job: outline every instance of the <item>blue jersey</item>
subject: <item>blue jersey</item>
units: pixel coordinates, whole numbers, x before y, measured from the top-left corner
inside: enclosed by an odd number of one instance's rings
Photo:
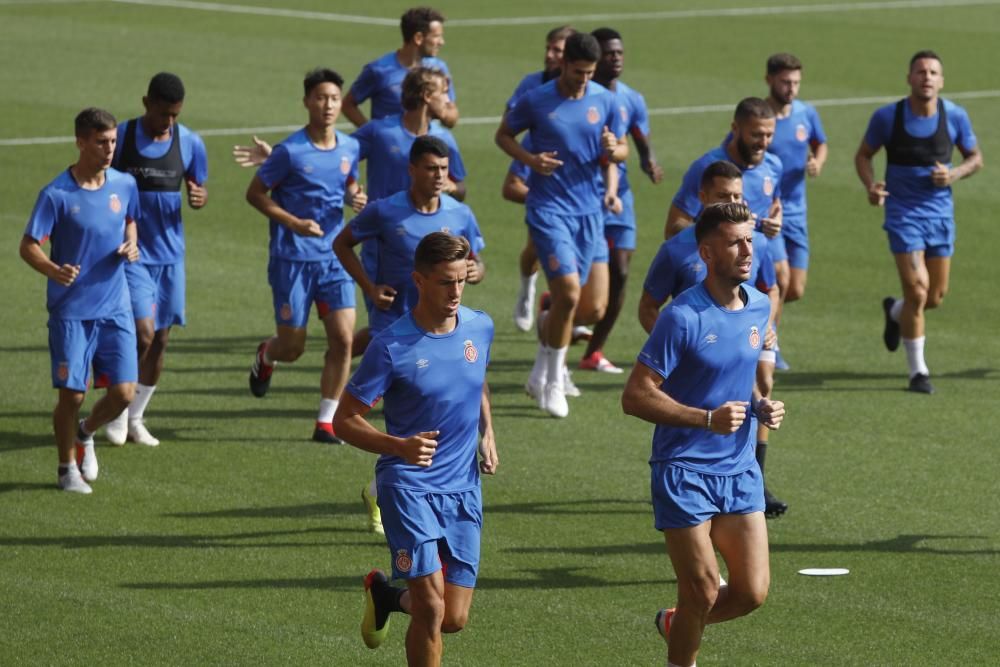
[[[51,241],[50,260],[60,266],[67,264],[79,266],[79,275],[68,288],[51,279],[47,283],[47,308],[52,318],[70,320],[95,320],[130,311],[131,307],[124,266],[127,260],[116,252],[125,240],[126,219],[140,221],[140,202],[136,180],[130,175],[110,168],[105,171],[105,182],[98,190],[88,190],[80,187],[68,168],[40,192],[23,235],[42,243],[47,239]]]
[[[367,123],[352,135],[360,144],[360,159],[366,160],[366,174],[369,200],[379,199],[409,188],[410,180],[408,168],[410,150],[417,137],[402,125],[402,115],[396,115]],[[466,172],[455,138],[449,130],[436,122],[431,122],[427,135],[442,139],[449,148],[449,176],[452,181],[459,182],[466,180]]]
[[[137,231],[141,250],[140,263],[155,265],[173,264],[184,260],[185,242],[182,214],[183,197],[181,191],[140,191],[142,218]],[[180,148],[185,177],[202,186],[208,179],[207,152],[202,138],[184,125],[176,124],[173,129],[179,132]],[[118,160],[125,143],[125,134],[130,123],[136,123],[136,146],[140,154],[148,158],[162,158],[170,150],[172,137],[162,141],[155,141],[146,134],[140,117],[118,125],[115,160]]]
[[[618,138],[624,135],[624,125],[616,107],[615,98],[608,90],[590,81],[581,99],[568,99],[559,94],[557,87],[558,80],[553,80],[524,94],[506,116],[506,125],[516,134],[529,129],[535,153],[554,151],[563,164],[547,177],[532,171],[528,179],[529,191],[526,208],[558,215],[579,216],[600,214],[603,210],[602,199],[603,188],[599,186],[600,164],[605,157],[601,142],[602,129],[607,126]]]
[[[494,333],[494,323],[485,313],[460,306],[455,329],[448,334],[432,334],[420,329],[409,312],[372,339],[346,390],[361,402],[372,406],[382,397],[386,432],[402,439],[423,432],[440,431],[432,465],[426,468],[408,464],[399,457],[382,455],[376,465],[376,484],[439,493],[458,492],[477,488],[479,483],[477,456],[482,391]]]
[[[952,218],[954,214],[951,187],[936,187],[931,180],[932,167],[888,164],[886,170],[886,189],[890,193],[885,202],[886,220],[896,220],[909,217],[928,218]],[[942,100],[947,118],[947,130],[952,143],[968,151],[977,147],[977,139],[966,110],[948,100]],[[882,107],[873,114],[863,140],[874,151],[891,141],[896,102]],[[937,113],[928,117],[915,116],[908,103],[903,105],[904,130],[913,137],[924,138],[935,134],[939,121]]]
[[[410,192],[406,190],[368,204],[363,211],[351,220],[350,228],[354,238],[360,241],[375,240],[377,251],[376,275],[368,275],[376,284],[391,285],[397,293],[391,307],[386,311],[374,307],[369,314],[371,327],[380,330],[414,306],[418,296],[412,277],[416,247],[425,236],[436,231],[444,231],[468,239],[473,253],[478,254],[486,246],[475,217],[470,208],[447,195],[441,194],[438,209],[433,213],[422,213],[415,209],[410,198]]]
[[[704,280],[707,275],[707,268],[701,259],[695,234],[695,228],[692,224],[670,239],[662,243],[648,270],[643,289],[659,303],[664,303],[669,298],[675,298],[681,293]],[[767,293],[776,283],[776,277],[769,250],[768,238],[762,233],[755,230],[753,234],[753,253],[750,277],[747,282],[754,285],[760,292]]]
[[[759,229],[761,219],[768,217],[768,212],[773,201],[781,197],[780,187],[783,171],[780,159],[771,153],[765,153],[764,159],[760,164],[744,168],[737,164],[742,173],[744,199],[753,214],[757,216]],[[726,141],[693,162],[683,177],[682,184],[671,203],[692,218],[696,218],[703,208],[698,196],[702,174],[711,163],[722,160],[732,162],[726,150]]]
[[[271,192],[271,198],[287,212],[302,219],[311,219],[319,224],[323,232],[323,237],[310,237],[298,234],[274,220],[270,220],[270,253],[272,257],[297,261],[321,261],[333,258],[332,240],[343,227],[343,209],[345,193],[349,183],[357,178],[359,153],[358,141],[336,130],[336,146],[331,149],[320,149],[311,141],[304,127],[280,142],[258,171],[258,177]]]
[[[506,104],[506,111],[512,110],[516,102],[526,93],[548,82],[553,77],[549,77],[545,71],[539,71],[524,76],[517,86]]]
[[[827,139],[819,116],[814,107],[798,100],[792,100],[790,115],[777,118],[774,136],[768,150],[780,158],[783,171],[780,191],[784,217],[803,217],[806,213],[806,162],[811,153],[810,148],[826,143]]]
[[[527,184],[532,170],[528,165],[515,159],[511,161],[508,171],[519,178]],[[521,144],[528,152],[534,152],[533,150],[530,133],[526,133],[521,140]]]
[[[650,132],[648,109],[643,95],[619,80],[614,91],[618,111],[627,134],[634,135],[648,136]],[[630,188],[627,176],[626,162],[620,162],[618,166],[620,174],[618,192],[619,196],[623,196]]]
[[[365,65],[360,74],[349,90],[358,106],[371,97],[371,120],[401,114],[401,85],[410,70],[399,63],[396,52],[392,51]],[[455,88],[447,64],[437,57],[424,57],[421,62],[422,66],[441,70],[448,78],[449,86],[449,99],[455,101]]]
[[[715,303],[702,282],[678,296],[660,313],[653,331],[637,359],[664,379],[660,389],[680,404],[705,410],[714,409],[729,401],[752,401],[757,365],[762,347],[770,310],[770,303],[766,296],[744,284],[741,289],[747,300],[743,309],[730,311]],[[734,475],[748,470],[756,464],[754,449],[756,421],[752,414],[734,434],[718,435],[702,427],[692,429],[658,424],[654,430],[651,462],[666,462],[701,473],[717,475]]]

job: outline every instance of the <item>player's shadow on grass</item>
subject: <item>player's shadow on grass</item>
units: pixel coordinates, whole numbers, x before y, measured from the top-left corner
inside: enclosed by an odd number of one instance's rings
[[[5,353],[19,353],[36,354],[48,352],[48,347],[44,345],[37,345],[35,346],[0,346],[0,354]]]
[[[192,512],[170,513],[162,516],[173,518],[196,519],[218,518],[227,519],[261,518],[270,519],[330,518],[342,515],[356,515],[360,517],[363,507],[359,496],[358,502],[338,503],[316,503],[300,505],[265,507],[232,508],[200,512]]]
[[[245,350],[247,356],[251,358],[260,342],[269,335],[265,332],[258,336],[212,337],[204,337],[192,338],[181,335],[171,338],[170,345],[172,351],[187,354],[209,354],[213,355],[239,353]]]
[[[0,483],[0,494],[16,491],[51,491],[57,488],[56,483],[20,482],[13,482],[9,483]]]
[[[1000,549],[967,549],[945,548],[921,545],[926,541],[939,540],[985,540],[990,538],[979,535],[943,535],[922,534],[918,535],[901,535],[885,540],[876,540],[854,544],[843,544],[819,542],[803,544],[771,543],[769,547],[772,553],[895,553],[941,555],[966,555],[971,556],[1000,555]],[[612,556],[658,554],[666,553],[663,541],[654,542],[572,547],[567,546],[551,547],[514,547],[503,549],[504,552],[522,554],[566,554],[584,556]]]
[[[608,580],[586,574],[581,567],[561,567],[557,568],[535,568],[518,570],[521,576],[514,578],[478,577],[476,587],[480,590],[553,590],[583,588],[633,588],[639,586],[659,585],[675,583],[675,579],[670,578],[656,579],[633,578],[623,581]],[[363,585],[363,572],[356,575],[321,577],[206,581],[200,582],[141,582],[122,584],[122,588],[142,590],[205,590],[228,589],[273,589],[296,588],[311,590],[360,591]]]
[[[649,500],[632,500],[624,499],[604,498],[569,501],[548,501],[494,504],[489,504],[486,508],[487,514],[535,514],[558,515],[582,515],[591,516],[596,515],[645,514],[651,512],[651,504]]]
[[[777,375],[776,386],[794,390],[855,391],[884,391],[891,392],[907,390],[905,376],[897,372],[866,372],[839,370],[833,371],[799,372],[781,373]],[[944,373],[935,373],[932,379],[985,380],[1000,379],[997,369],[980,367]],[[893,380],[897,386],[875,386],[885,380]],[[837,386],[840,382],[848,386]]]
[[[54,449],[55,445],[54,437],[51,433],[43,434],[29,434],[18,432],[11,432],[5,431],[0,433],[0,454],[30,449],[49,447]],[[41,413],[36,416],[51,416],[51,413]],[[23,416],[31,416],[31,413],[18,413]]]
[[[344,541],[341,537],[322,539],[325,535],[369,535],[361,520],[356,528],[327,526],[301,529],[244,532],[227,534],[214,533],[202,534],[153,535],[67,535],[43,537],[0,536],[0,546],[21,547],[59,547],[69,550],[116,547],[162,549],[250,549],[273,548],[308,548],[327,549],[331,546],[372,549],[373,541]]]

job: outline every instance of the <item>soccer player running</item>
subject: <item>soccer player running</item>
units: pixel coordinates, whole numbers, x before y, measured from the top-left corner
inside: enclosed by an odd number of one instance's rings
[[[598,42],[592,35],[577,33],[566,39],[563,66],[559,77],[523,95],[505,116],[495,135],[496,144],[509,155],[531,167],[526,205],[526,222],[550,284],[551,304],[528,385],[542,409],[557,418],[569,415],[563,371],[576,309],[580,301],[581,288],[587,281],[592,262],[607,248],[603,236],[603,206],[617,203],[617,179],[602,196],[598,181],[601,173],[615,172],[610,161],[626,160],[629,146],[624,141],[624,128],[613,94],[591,80],[601,55]],[[517,135],[529,129],[534,153],[525,150],[517,141]],[[595,322],[601,318],[606,303],[594,307]]]
[[[819,177],[827,158],[828,150],[826,138],[819,115],[813,106],[797,99],[802,76],[802,62],[792,54],[780,53],[768,58],[766,66],[766,81],[769,87],[767,102],[776,113],[775,134],[767,150],[780,158],[783,169],[781,186],[782,222],[781,236],[785,244],[775,244],[774,250],[785,253],[775,257],[781,296],[778,318],[784,303],[796,301],[804,294],[807,277],[809,250],[806,211],[806,176]],[[777,364],[779,368],[786,371],[789,367],[778,352]]]
[[[687,667],[695,664],[705,625],[730,620],[749,613],[764,602],[769,586],[768,540],[764,516],[763,480],[753,452],[755,420],[777,429],[784,417],[784,404],[759,396],[754,379],[770,311],[769,299],[745,282],[750,274],[753,252],[751,211],[742,202],[708,205],[697,218],[695,233],[707,272],[706,280],[678,296],[661,312],[651,335],[641,351],[623,392],[622,405],[625,413],[655,424],[651,459],[651,484],[656,529],[664,532],[667,550],[677,577],[678,598],[676,608],[661,610],[655,618],[658,631],[668,643],[668,665]],[[720,584],[716,548],[726,563],[729,585]]]
[[[418,7],[407,10],[401,17],[400,25],[403,41],[402,47],[367,64],[353,84],[343,103],[343,114],[358,128],[369,121],[359,107],[366,100],[371,99],[371,118],[376,119],[400,114],[400,87],[407,73],[417,66],[431,67],[441,70],[449,81],[448,91],[449,99],[440,119],[443,124],[450,128],[455,126],[459,117],[458,109],[454,102],[455,94],[447,64],[437,56],[445,42],[443,25],[446,19],[440,12],[428,7]]]
[[[409,665],[440,665],[443,648],[442,633],[459,632],[467,622],[479,566],[482,511],[480,474],[495,474],[498,464],[486,375],[495,325],[487,314],[461,306],[461,298],[468,276],[470,249],[467,239],[437,230],[421,239],[414,256],[412,278],[419,295],[413,309],[384,329],[370,344],[335,416],[336,428],[351,445],[381,455],[376,466],[379,493],[394,578],[405,579],[406,588],[391,587],[383,571],[373,569],[364,580],[366,604],[360,632],[368,648],[377,648],[386,638],[390,612],[403,612],[411,616],[405,642]],[[365,419],[372,406],[383,398],[386,432],[380,432]]]
[[[160,441],[149,432],[144,422],[144,413],[156,389],[164,366],[165,354],[172,326],[185,326],[186,282],[185,251],[181,187],[185,184],[188,206],[200,210],[207,202],[207,153],[202,137],[176,121],[184,106],[185,87],[176,74],[161,72],[152,77],[143,100],[144,114],[118,126],[117,147],[112,166],[134,176],[140,192],[141,221],[138,227],[138,242],[142,249],[140,261],[125,266],[138,342],[139,376],[134,399],[126,410],[106,426],[106,435],[113,445],[124,445],[126,438],[145,446],[157,446]]]
[[[909,391],[929,394],[934,392],[924,355],[925,339],[925,310],[939,306],[948,290],[951,257],[954,251],[955,235],[954,209],[951,184],[976,172],[983,167],[983,157],[966,110],[939,95],[944,83],[942,61],[934,51],[926,50],[915,53],[910,61],[907,79],[911,92],[906,98],[878,109],[871,118],[865,135],[855,157],[856,170],[872,205],[886,208],[884,224],[902,288],[902,298],[886,297],[883,302],[885,321],[883,339],[888,351],[896,351],[902,337],[909,368]],[[872,158],[884,145],[887,155],[885,181],[875,181]],[[963,156],[962,162],[956,166],[951,161],[955,146]]]
[[[90,494],[99,471],[92,433],[121,413],[133,399],[138,373],[135,330],[124,266],[139,259],[135,222],[140,214],[139,194],[134,177],[111,168],[117,138],[115,118],[107,111],[88,107],[75,116],[75,133],[79,159],[41,190],[20,243],[20,256],[27,264],[47,278],[47,305],[52,384],[59,394],[52,418],[58,455],[58,486],[65,491]],[[89,417],[78,421],[92,369],[107,380],[108,392],[94,404]],[[51,253],[47,256],[41,245],[51,240]]]
[[[663,304],[704,280],[706,267],[700,256],[699,244],[692,226],[663,242],[648,270],[639,304],[639,321],[646,332],[651,333]],[[762,397],[771,397],[775,366],[773,331],[770,327],[779,304],[779,291],[772,261],[769,252],[769,241],[763,233],[755,230],[753,234],[753,251],[751,275],[747,282],[768,296],[771,306],[771,319],[757,368],[757,386]],[[704,206],[723,203],[739,203],[743,201],[743,179],[739,168],[729,161],[721,160],[708,165],[702,175],[699,197]],[[783,515],[789,506],[770,492],[765,479],[764,493],[765,503],[765,516],[771,518]],[[763,475],[768,445],[769,429],[761,423],[757,428],[755,453]]]
[[[562,63],[565,40],[576,31],[571,26],[559,26],[549,31],[546,36],[543,69],[527,75],[521,80],[505,106],[505,114],[514,107],[517,100],[525,93],[544,84],[558,76]],[[519,257],[520,285],[514,308],[514,322],[517,329],[526,332],[530,330],[534,322],[534,308],[538,267],[537,254],[529,234],[525,245]],[[506,175],[502,188],[502,198],[517,204],[525,204],[528,191],[527,185],[530,168],[520,162],[513,160]]]
[[[581,369],[621,374],[621,370],[603,355],[603,348],[624,304],[626,283],[631,258],[636,248],[636,220],[633,194],[628,181],[625,163],[618,163],[619,176],[618,195],[622,202],[622,212],[604,211],[604,233],[609,249],[609,285],[607,306],[603,317],[594,325],[593,334],[579,365]],[[646,104],[643,96],[620,80],[624,61],[624,45],[620,34],[611,28],[599,28],[591,33],[599,42],[602,52],[593,80],[616,94],[618,108],[627,132],[635,143],[640,159],[640,167],[655,185],[662,181],[663,172],[655,157],[649,139],[650,129]]]
[[[250,182],[246,195],[247,201],[270,220],[270,257],[267,274],[272,289],[276,334],[259,344],[249,375],[250,389],[254,396],[263,397],[269,388],[276,362],[292,363],[304,353],[310,305],[314,302],[326,332],[327,344],[320,384],[321,400],[312,438],[321,443],[340,444],[331,421],[350,371],[351,346],[355,317],[355,286],[332,251],[332,240],[343,226],[343,207],[346,202],[357,211],[364,207],[367,198],[357,185],[359,145],[352,137],[333,129],[341,108],[343,79],[333,70],[317,68],[305,76],[303,104],[309,115],[308,125],[278,144]]]

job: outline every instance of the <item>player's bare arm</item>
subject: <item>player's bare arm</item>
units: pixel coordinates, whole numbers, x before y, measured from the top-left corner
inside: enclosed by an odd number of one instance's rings
[[[58,265],[51,261],[37,240],[27,236],[23,236],[20,245],[19,252],[22,259],[35,270],[47,278],[51,279],[63,286],[70,286],[79,275],[80,266],[67,264]]]
[[[642,363],[637,363],[633,368],[622,395],[622,406],[625,413],[652,423],[685,428],[705,428],[719,434],[733,433],[738,430],[746,419],[749,403],[745,401],[729,401],[713,409],[708,410],[684,405],[676,401],[660,389],[664,378]]]
[[[512,130],[506,125],[506,121],[502,121],[495,135],[495,144],[511,157],[527,165],[533,170],[543,175],[551,175],[563,162],[557,158],[556,152],[544,152],[536,154],[531,153],[521,146]]]
[[[936,187],[946,187],[957,181],[972,175],[983,167],[983,159],[981,150],[977,147],[970,150],[957,146],[963,156],[963,160],[958,166],[949,167],[938,162],[932,172],[932,179]]]
[[[491,395],[488,384],[484,381],[483,385],[479,427],[481,438],[478,449],[480,472],[484,474],[492,475],[496,473],[499,464],[494,433],[492,424],[491,401]]]
[[[186,177],[185,181],[187,192],[188,205],[193,209],[199,209],[204,207],[207,203],[208,193],[206,188],[190,177]]]
[[[128,262],[133,263],[139,260],[140,254],[138,243],[138,237],[136,224],[134,220],[128,218],[125,230],[124,240],[117,250],[117,254],[124,257]]]
[[[371,408],[346,391],[333,418],[334,429],[342,439],[357,448],[373,453],[399,457],[411,464],[427,468],[433,463],[433,456],[438,444],[436,438],[440,431],[423,432],[404,438],[395,437],[379,431],[364,418]]]
[[[680,209],[672,203],[668,211],[665,225],[664,238],[668,239],[674,236],[681,231],[693,224],[694,218]]]
[[[631,134],[632,138],[635,143],[639,156],[641,169],[650,179],[655,184],[661,183],[663,176],[663,170],[656,158],[648,135],[643,134],[636,126]]]
[[[825,142],[810,146],[810,153],[807,159],[806,168],[807,175],[811,177],[818,177],[824,166],[828,156],[828,146]]]
[[[638,317],[641,325],[648,335],[651,333],[658,317],[661,308],[664,302],[661,302],[644,290],[640,298],[638,309]]]
[[[529,190],[525,181],[518,176],[508,171],[503,182],[501,194],[505,200],[518,204],[525,204]]]
[[[382,310],[386,310],[392,305],[397,291],[389,285],[377,285],[371,280],[354,251],[354,247],[360,243],[353,235],[350,226],[345,226],[333,241],[333,250],[341,264],[362,290],[373,302],[376,307]]]
[[[323,233],[322,229],[316,221],[308,219],[302,219],[287,212],[274,201],[268,194],[269,189],[261,180],[259,175],[255,175],[247,189],[246,196],[247,202],[269,219],[283,225],[295,233],[303,236],[322,237]]]
[[[875,181],[873,158],[877,151],[862,141],[855,156],[855,167],[859,178],[865,188],[869,202],[873,206],[879,207],[884,206],[885,200],[890,194],[886,189],[885,181]]]

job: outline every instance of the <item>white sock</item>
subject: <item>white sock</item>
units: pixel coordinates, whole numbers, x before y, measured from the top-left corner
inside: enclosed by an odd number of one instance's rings
[[[328,423],[332,422],[333,416],[339,404],[339,400],[335,399],[324,399],[326,398],[320,400],[320,404],[317,421],[323,423]]]
[[[373,477],[370,483],[368,488],[369,496],[373,499],[377,499],[377,490],[376,481],[374,477]]]
[[[924,359],[924,350],[926,337],[923,336],[915,339],[903,339],[902,341],[906,352],[909,369],[909,373],[911,378],[918,374],[929,375],[929,371]]]
[[[889,314],[890,317],[893,321],[898,322],[904,303],[902,299],[894,299],[893,305],[890,307]]]
[[[128,407],[130,420],[142,419],[145,410],[156,388],[156,385],[148,386],[137,382],[134,399]]]
[[[529,383],[543,387],[547,380],[547,362],[549,349],[545,344],[540,342],[536,352],[536,356],[529,379]]]
[[[534,294],[537,280],[537,272],[527,276],[520,276],[520,294],[519,296],[523,298]]]
[[[547,383],[555,385],[564,389],[564,381],[563,368],[565,365],[568,347],[563,347],[559,348],[549,348],[549,352],[546,365]]]

